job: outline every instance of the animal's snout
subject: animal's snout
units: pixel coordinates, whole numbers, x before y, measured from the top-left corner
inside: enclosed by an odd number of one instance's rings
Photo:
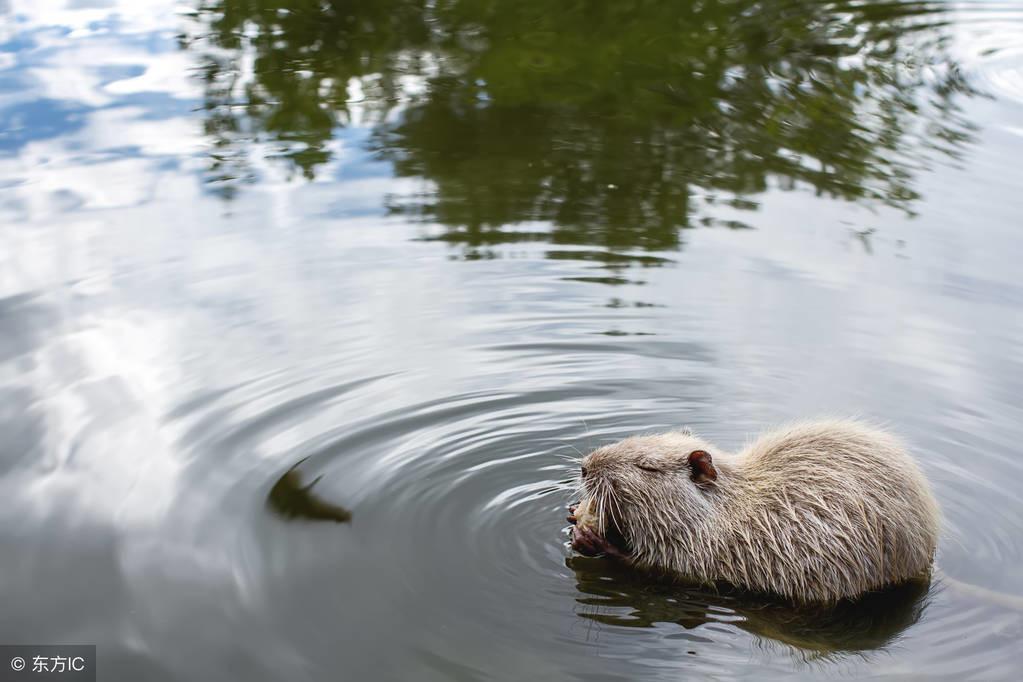
[[[581,475],[582,478],[585,479],[588,477],[589,473],[589,469],[584,465],[580,467]]]

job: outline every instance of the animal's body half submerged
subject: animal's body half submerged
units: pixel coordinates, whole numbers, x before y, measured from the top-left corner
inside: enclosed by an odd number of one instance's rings
[[[592,452],[582,460],[583,500],[571,510],[573,547],[582,554],[610,554],[640,567],[703,583],[724,583],[756,591],[771,592],[801,602],[836,601],[928,574],[939,532],[939,511],[925,477],[898,441],[886,433],[855,421],[802,422],[764,435],[736,455],[725,453],[687,431],[629,438]]]

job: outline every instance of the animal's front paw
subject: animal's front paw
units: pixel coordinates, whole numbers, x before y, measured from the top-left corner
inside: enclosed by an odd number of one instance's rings
[[[626,558],[625,554],[602,536],[587,527],[576,525],[572,530],[572,548],[581,554],[589,557],[604,556],[618,558]]]

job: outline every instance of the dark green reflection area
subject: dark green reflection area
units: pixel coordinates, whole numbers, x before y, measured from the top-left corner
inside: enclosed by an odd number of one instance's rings
[[[611,626],[649,628],[661,623],[673,623],[681,626],[690,636],[680,636],[680,640],[701,641],[699,629],[707,624],[728,623],[758,636],[792,646],[808,657],[817,659],[882,650],[893,642],[910,626],[918,621],[927,605],[930,581],[923,579],[868,594],[854,601],[843,600],[833,605],[795,605],[780,599],[723,588],[720,593],[697,587],[685,587],[643,576],[609,560],[571,556],[566,563],[575,574],[577,588],[583,593],[578,599],[580,617]],[[680,655],[685,652],[685,641],[680,641]]]
[[[188,47],[203,65],[206,132],[215,143],[208,174],[209,185],[229,198],[256,175],[251,166],[252,139],[269,142],[278,160],[311,179],[331,157],[330,139],[350,123],[355,108],[374,125],[368,144],[378,158],[390,162],[394,175],[429,180],[422,194],[391,196],[390,211],[447,227],[443,240],[477,247],[528,240],[655,249],[677,248],[680,228],[701,225],[745,227],[761,193],[770,188],[811,190],[819,195],[913,212],[916,175],[936,158],[959,155],[973,130],[958,107],[973,91],[946,51],[945,16],[939,3],[718,0],[629,1],[445,0],[436,3],[401,0],[225,0],[201,3]],[[543,220],[551,229],[499,228]],[[251,77],[242,73],[246,59],[253,59]]]

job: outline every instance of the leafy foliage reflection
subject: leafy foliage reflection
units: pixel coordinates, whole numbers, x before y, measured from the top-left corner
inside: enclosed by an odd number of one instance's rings
[[[756,208],[755,196],[770,187],[811,189],[821,195],[912,210],[914,173],[939,154],[956,156],[970,137],[971,127],[958,110],[959,98],[973,91],[945,52],[941,5],[928,2],[819,2],[807,0],[598,1],[487,0],[213,0],[202,3],[189,47],[202,56],[207,133],[213,141],[209,181],[227,197],[256,176],[250,155],[258,142],[309,179],[331,158],[331,137],[357,119],[374,127],[370,143],[377,157],[392,162],[395,175],[428,180],[426,192],[390,199],[390,210],[448,227],[442,239],[476,246],[527,239],[617,247],[672,248],[678,245],[679,229],[699,223],[743,227],[742,212]],[[551,224],[553,231],[507,230],[507,226],[537,221]]]

